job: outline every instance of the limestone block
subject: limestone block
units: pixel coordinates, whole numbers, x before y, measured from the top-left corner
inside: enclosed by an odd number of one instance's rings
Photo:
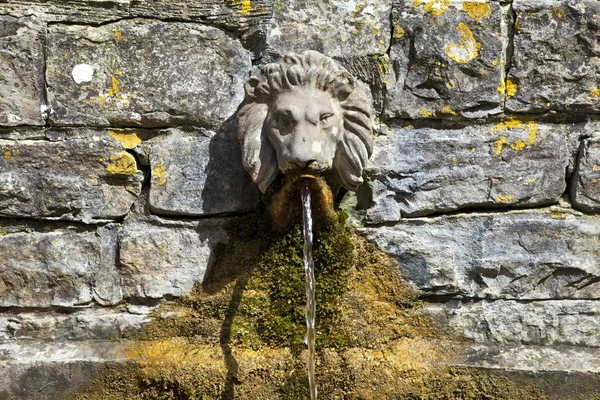
[[[521,302],[512,300],[480,301],[475,302],[454,300],[439,306],[433,305],[427,309],[431,314],[443,318],[449,327],[465,337],[480,343],[519,344],[548,346],[565,345],[595,347],[600,347],[600,306],[596,300],[556,300]]]
[[[451,118],[458,117],[475,118],[501,113],[503,97],[500,90],[505,62],[503,52],[503,15],[500,4],[494,1],[432,0],[401,0],[395,3],[393,13],[393,34],[390,57],[392,62],[390,85],[388,89],[384,115],[389,118]]]
[[[141,191],[142,172],[138,170],[135,159],[115,137],[115,133],[101,130],[76,129],[67,131],[53,130],[46,132],[47,140],[0,140],[0,216],[11,217],[27,217],[78,220],[87,222],[119,218],[125,215]]]
[[[82,306],[94,302],[104,305],[115,304],[121,300],[120,279],[116,264],[117,244],[116,224],[97,228],[83,225],[47,224],[30,222],[24,223],[14,220],[0,219],[0,303],[0,307],[30,307],[34,308]]]
[[[519,211],[503,213],[475,213],[466,215],[431,218],[407,219],[395,225],[362,229],[367,238],[398,260],[405,277],[420,293],[432,295],[452,294],[474,298],[509,299],[596,299],[600,297],[600,250],[597,244],[600,239],[600,218],[577,215],[557,208],[535,211]]]
[[[584,139],[580,148],[579,158],[576,169],[572,177],[572,182],[570,186],[570,196],[574,207],[583,211],[590,212],[600,212],[600,138]]]
[[[514,43],[514,54],[507,82],[512,94],[506,103],[506,108],[511,111],[532,112],[541,112],[549,110],[580,113],[585,112],[597,113],[600,106],[600,86],[597,77],[600,72],[600,55],[597,40],[597,33],[600,29],[600,24],[597,17],[600,13],[600,2],[589,0],[566,1],[560,2],[549,0],[515,0],[512,5],[517,16]]]
[[[44,99],[44,51],[45,25],[35,18],[16,18],[0,15],[0,126],[34,125],[39,126],[44,125],[44,120],[46,113],[46,107]]]
[[[376,137],[374,154],[367,170],[368,181],[360,189],[358,209],[367,223],[398,221],[402,217],[412,217],[476,207],[499,208],[533,206],[555,203],[566,188],[565,171],[569,158],[565,136],[571,127],[567,125],[552,125],[512,119],[497,124],[471,125],[455,129],[411,128],[391,127],[387,135]]]
[[[237,140],[231,132],[216,133],[200,129],[191,129],[185,130],[174,128],[166,131],[167,135],[153,145],[150,155],[152,174],[150,193],[150,207],[153,212],[161,214],[192,215],[199,216],[250,211],[258,199],[258,190],[244,169],[241,161],[242,157]]]
[[[312,2],[310,8],[303,0],[274,0],[274,6],[273,17],[266,37],[267,49],[272,53],[282,55],[289,52],[295,52],[300,53],[306,50],[315,50],[330,57],[340,57],[350,55],[358,56],[378,54],[382,55],[386,53],[390,42],[390,26],[391,2],[384,0],[339,0]]]
[[[204,220],[197,222],[177,222],[157,219],[153,222],[129,221],[125,224],[120,241],[120,270],[122,275],[123,295],[127,298],[144,298],[157,299],[167,296],[183,296],[189,293],[196,282],[201,283],[207,270],[212,266],[216,256],[215,251],[229,239],[223,228],[223,221],[216,219]]]
[[[191,23],[170,23],[136,19],[122,21],[97,27],[74,25],[52,25],[49,30],[47,71],[48,95],[51,108],[50,119],[55,125],[114,125],[161,126],[179,124],[218,126],[233,114],[243,98],[243,85],[251,66],[250,54],[234,39],[219,29]]]
[[[271,14],[273,0],[232,0],[228,1],[214,0],[98,0],[65,0],[50,2],[43,0],[3,0],[0,10],[4,14],[16,16],[25,16],[33,14],[45,22],[75,22],[83,24],[97,24],[126,18],[141,17],[199,22],[223,26],[232,31],[243,32],[269,18]]]
[[[72,313],[42,312],[0,313],[0,340],[112,340],[120,338],[130,338],[134,335],[140,333],[144,324],[150,320],[148,313],[153,309],[151,307],[136,307],[142,311],[133,313],[122,310],[95,308],[86,309]]]

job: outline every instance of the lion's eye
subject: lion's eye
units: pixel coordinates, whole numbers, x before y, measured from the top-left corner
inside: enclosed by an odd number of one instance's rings
[[[285,128],[289,128],[293,126],[294,122],[292,118],[288,115],[284,114],[278,114],[276,118],[276,124],[281,127]]]
[[[325,113],[320,116],[320,122],[324,124],[329,124],[327,123],[331,122],[333,115],[332,113]]]

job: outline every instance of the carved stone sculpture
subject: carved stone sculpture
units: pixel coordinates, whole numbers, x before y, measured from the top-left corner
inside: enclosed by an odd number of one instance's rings
[[[314,51],[307,51],[301,54],[291,53],[283,57],[282,62],[269,64],[263,68],[261,77],[250,77],[245,86],[246,96],[237,113],[238,135],[242,149],[243,165],[264,194],[282,173],[290,186],[301,177],[323,178],[335,195],[342,188],[354,191],[363,182],[362,173],[372,152],[372,133],[370,103],[365,92],[355,84],[349,73],[332,59]]]

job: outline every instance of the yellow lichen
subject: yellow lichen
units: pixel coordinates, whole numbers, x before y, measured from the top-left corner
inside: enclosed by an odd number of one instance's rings
[[[594,98],[598,98],[600,95],[600,89],[596,87],[590,92],[590,95],[594,97]]]
[[[490,5],[486,3],[479,2],[473,1],[465,1],[462,6],[462,10],[468,13],[469,17],[476,20],[480,20],[490,14],[491,10]]]
[[[514,144],[509,142],[506,136],[502,136],[494,142],[494,155],[499,156],[502,152],[504,146],[507,145],[516,152],[519,152],[528,147],[532,146],[535,142],[537,136],[538,124],[532,121],[525,124],[520,120],[512,118],[496,125],[496,126],[492,133],[498,133],[505,130],[518,129],[522,129],[528,131],[528,136],[526,140],[516,140]]]
[[[121,144],[123,148],[128,149],[133,149],[137,147],[141,143],[141,139],[137,135],[135,132],[121,132],[112,130],[108,130],[108,134]]]
[[[502,81],[500,87],[496,90],[501,94],[506,94],[507,99],[512,97],[516,94],[517,90],[517,86],[515,82],[510,79],[506,79],[506,81]]]
[[[450,5],[450,0],[430,0],[425,4],[424,9],[427,12],[435,16],[438,16],[444,13],[446,8]]]
[[[556,17],[561,18],[564,16],[564,10],[560,9],[559,7],[553,6],[553,11],[556,16]]]
[[[401,26],[397,25],[394,26],[393,34],[393,38],[395,39],[399,39],[405,36],[405,31]]]
[[[121,31],[117,29],[114,29],[112,33],[114,38],[117,40],[123,40],[123,36]]]
[[[537,182],[538,178],[531,178],[533,179],[528,179],[527,182],[527,184],[532,184],[536,182]]]
[[[598,165],[594,165],[592,169],[594,171],[600,171],[600,166]]]
[[[240,12],[241,13],[247,15],[249,15],[252,9],[251,0],[232,0],[232,6],[241,5]]]
[[[443,107],[441,111],[444,114],[450,114],[455,116],[458,115],[458,114],[451,109],[450,106],[447,105]]]
[[[510,194],[506,195],[501,195],[495,198],[496,203],[512,203],[515,201],[515,197],[514,194]]]
[[[119,82],[117,77],[113,75],[111,78],[112,84],[112,88],[107,90],[109,91],[108,92],[109,96],[114,97],[120,91],[119,86]]]
[[[476,41],[471,31],[465,23],[461,22],[456,28],[460,35],[460,44],[453,43],[446,46],[445,51],[449,58],[458,63],[466,63],[473,60],[478,56],[481,44]]]
[[[499,64],[499,60],[497,59],[493,59],[495,60],[491,60],[493,61],[491,62],[493,66],[497,66]]]
[[[433,115],[432,112],[428,111],[425,107],[421,107],[419,111],[419,114],[424,118],[429,118]]]
[[[125,151],[120,152],[115,154],[111,154],[110,158],[110,162],[105,169],[111,174],[124,175],[135,175],[137,172],[137,164],[135,158],[130,154]]]
[[[165,185],[167,181],[166,174],[167,176],[167,172],[163,167],[162,163],[158,163],[156,168],[152,171],[152,175],[156,177],[157,177],[159,186],[160,185]]]

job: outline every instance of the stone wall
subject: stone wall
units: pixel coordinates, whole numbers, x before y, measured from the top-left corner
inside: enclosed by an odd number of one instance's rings
[[[228,237],[223,227],[227,220],[251,210],[259,195],[242,167],[232,120],[243,95],[243,82],[260,67],[287,52],[314,49],[338,60],[369,90],[375,112],[375,151],[361,190],[343,201],[360,233],[400,261],[404,275],[427,300],[426,307],[458,333],[483,344],[600,346],[600,207],[600,91],[599,2],[594,0],[331,0],[310,2],[297,0],[101,0],[86,1],[0,0],[0,337],[1,341],[115,339],[135,334],[161,300],[185,295],[204,275]]]

